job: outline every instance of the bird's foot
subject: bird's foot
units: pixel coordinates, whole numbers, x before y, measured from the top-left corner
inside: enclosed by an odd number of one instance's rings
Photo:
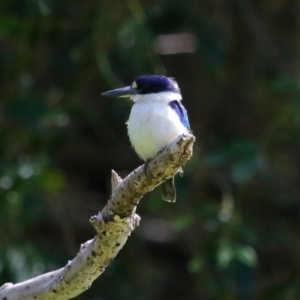
[[[159,154],[160,154],[167,148],[165,147],[163,148],[156,153]]]
[[[149,170],[148,166],[150,161],[152,160],[150,159],[149,159],[145,161],[144,168],[144,173],[146,176],[149,175],[153,178],[154,177]],[[157,154],[161,154],[165,149],[167,147],[164,147],[164,148],[158,151]]]
[[[149,162],[152,160],[148,159],[150,160],[146,160],[144,166],[144,173],[146,176],[150,175],[153,179],[153,176],[149,169]]]

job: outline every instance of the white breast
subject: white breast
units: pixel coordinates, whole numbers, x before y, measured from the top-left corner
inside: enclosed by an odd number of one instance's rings
[[[136,101],[132,108],[128,122],[128,134],[132,145],[139,156],[145,161],[152,158],[161,150],[167,146],[181,134],[187,132],[187,129],[182,124],[177,114],[168,104],[169,100],[165,101],[159,101],[162,99],[153,100],[153,98],[150,99],[150,95],[144,95],[143,98]]]

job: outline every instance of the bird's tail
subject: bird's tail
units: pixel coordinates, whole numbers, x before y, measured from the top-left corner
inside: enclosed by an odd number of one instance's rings
[[[162,189],[161,193],[163,200],[167,201],[168,202],[173,202],[173,204],[176,200],[176,190],[174,182],[174,177],[170,178],[162,183]]]

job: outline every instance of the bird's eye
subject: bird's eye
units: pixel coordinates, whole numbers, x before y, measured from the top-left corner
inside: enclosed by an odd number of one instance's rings
[[[131,87],[134,89],[137,89],[137,84],[135,80],[134,82],[133,82]]]

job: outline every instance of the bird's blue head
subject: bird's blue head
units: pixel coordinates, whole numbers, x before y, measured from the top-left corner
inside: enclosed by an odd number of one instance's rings
[[[151,94],[165,92],[170,92],[175,93],[181,95],[180,89],[175,79],[161,75],[145,75],[139,77],[129,86],[122,88],[117,89],[102,93],[102,95],[106,96],[119,97],[131,97],[138,94],[141,95]]]

